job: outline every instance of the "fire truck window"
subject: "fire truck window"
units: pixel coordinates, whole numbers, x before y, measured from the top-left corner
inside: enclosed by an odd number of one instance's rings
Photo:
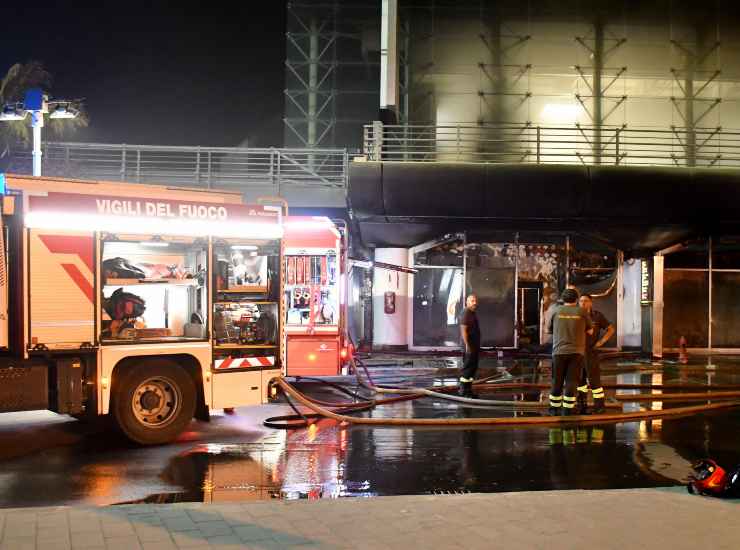
[[[102,289],[101,312],[101,341],[106,342],[176,340],[189,339],[198,340],[207,338],[207,246],[206,241],[148,238],[106,240],[102,241],[101,268]]]

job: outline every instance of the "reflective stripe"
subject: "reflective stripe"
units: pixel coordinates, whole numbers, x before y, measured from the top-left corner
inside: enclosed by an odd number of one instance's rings
[[[574,408],[575,406],[575,404],[574,403],[570,403],[564,402],[563,405],[564,408]]]
[[[592,390],[593,397],[596,398],[604,397],[604,389],[602,388],[598,388]]]
[[[558,402],[550,402],[550,407],[553,408],[559,408],[563,406],[562,403]]]
[[[566,396],[564,396],[564,400],[567,402],[575,403],[576,399],[576,397]]]
[[[588,392],[588,385],[582,385],[584,386],[580,386],[576,389],[580,392]]]
[[[460,382],[465,383],[470,383],[474,381],[476,379],[472,378],[468,378],[470,379],[461,376],[459,379]]]
[[[550,394],[549,397],[550,401],[560,401],[564,398],[561,396],[557,396]]]

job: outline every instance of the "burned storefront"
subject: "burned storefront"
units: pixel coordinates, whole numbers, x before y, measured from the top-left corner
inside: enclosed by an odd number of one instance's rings
[[[354,162],[351,167],[349,200],[358,233],[375,261],[400,266],[406,271],[373,270],[372,345],[377,349],[446,350],[459,348],[459,317],[468,294],[478,294],[484,348],[546,350],[548,314],[562,290],[569,285],[594,298],[594,305],[617,329],[606,348],[641,350],[658,356],[676,351],[683,336],[688,349],[730,351],[740,346],[732,328],[740,317],[734,298],[740,293],[740,247],[734,235],[740,234],[734,198],[740,191],[740,176],[730,172],[680,169],[577,166],[504,166],[433,163]]]

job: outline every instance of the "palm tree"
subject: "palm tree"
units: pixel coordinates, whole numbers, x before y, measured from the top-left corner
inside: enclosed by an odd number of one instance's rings
[[[0,107],[5,104],[23,101],[25,93],[29,88],[41,88],[47,91],[51,86],[52,78],[50,73],[44,68],[43,64],[37,61],[30,61],[14,64],[0,81]],[[0,159],[8,155],[11,146],[18,145],[28,146],[32,136],[29,119],[17,121],[4,121],[0,123]],[[62,137],[88,125],[88,118],[83,111],[76,119],[49,119],[46,114],[44,124],[46,129],[45,134],[53,138]]]

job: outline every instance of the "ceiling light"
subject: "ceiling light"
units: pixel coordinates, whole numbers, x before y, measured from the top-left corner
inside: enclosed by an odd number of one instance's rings
[[[234,250],[258,250],[258,247],[255,245],[232,245],[230,248]]]
[[[18,109],[15,105],[6,105],[0,114],[0,120],[5,121],[11,121],[24,120],[26,116],[26,112]]]
[[[50,114],[49,117],[53,119],[72,119],[77,117],[79,113],[75,108],[68,104],[58,104]]]

